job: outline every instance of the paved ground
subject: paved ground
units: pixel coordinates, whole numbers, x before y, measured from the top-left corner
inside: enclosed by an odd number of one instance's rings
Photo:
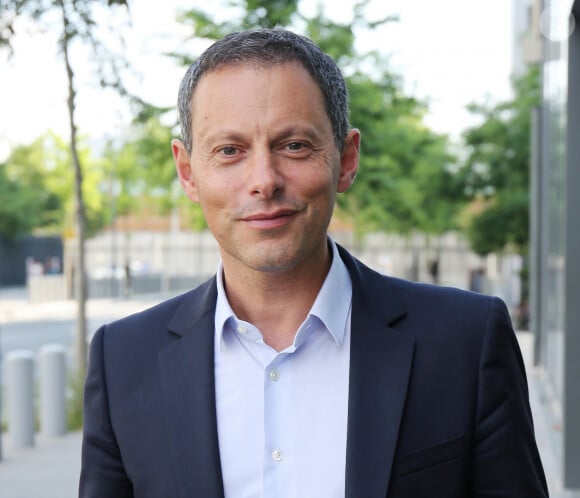
[[[561,448],[561,427],[559,422],[553,414],[553,410],[548,405],[548,398],[542,386],[541,370],[535,369],[532,365],[532,357],[533,339],[531,334],[526,332],[519,332],[518,337],[526,365],[530,395],[530,404],[533,412],[536,435],[536,440],[538,445],[547,479],[551,498],[580,498],[580,490],[565,490],[562,485],[560,452]]]
[[[10,448],[9,442],[5,436],[2,442],[4,458],[0,464],[0,497],[5,498],[75,498],[78,493],[78,478],[80,470],[80,454],[81,432],[74,432],[58,438],[45,439],[37,436],[34,448],[16,450]]]
[[[73,498],[77,496],[77,488],[80,465],[80,453],[81,435],[76,431],[60,438],[45,438],[37,436],[34,448],[17,450],[10,447],[10,442],[5,435],[2,440],[2,455],[3,459],[0,463],[0,498]],[[560,428],[547,406],[546,397],[541,388],[541,372],[535,370],[530,363],[532,347],[532,339],[530,333],[518,333],[523,353],[527,363],[530,392],[530,400],[534,414],[537,439],[549,483],[551,498],[580,498],[580,491],[563,490],[560,477],[559,446]],[[31,305],[26,300],[21,290],[7,291],[0,292],[0,324],[15,321],[48,320],[74,316],[75,310],[74,303],[70,302]],[[110,317],[112,313],[121,316],[144,308],[160,300],[160,296],[151,296],[146,298],[129,300],[94,300],[89,305],[89,316],[96,318],[103,316]]]

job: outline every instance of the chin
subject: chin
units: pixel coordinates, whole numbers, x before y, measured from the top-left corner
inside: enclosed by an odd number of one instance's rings
[[[286,245],[283,247],[263,247],[249,258],[249,265],[256,270],[267,273],[277,273],[286,271],[296,266],[301,259],[299,253],[293,250]]]
[[[256,270],[261,272],[274,274],[286,271],[296,266],[296,262],[292,260],[282,259],[269,258],[266,260],[255,261],[252,267]]]

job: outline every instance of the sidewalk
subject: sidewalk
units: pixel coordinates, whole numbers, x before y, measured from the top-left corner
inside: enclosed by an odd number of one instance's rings
[[[580,490],[563,490],[561,471],[561,459],[560,455],[562,434],[559,422],[551,415],[542,386],[541,371],[534,367],[532,363],[533,353],[533,335],[528,332],[519,332],[518,337],[527,372],[530,403],[534,419],[534,425],[537,444],[539,448],[551,498],[580,498]]]
[[[35,448],[15,450],[10,448],[9,440],[4,436],[2,442],[2,460],[0,464],[0,498],[75,498],[77,494],[78,479],[80,468],[80,456],[81,436],[80,432],[73,432],[63,437],[47,439],[37,436]],[[530,402],[534,416],[536,437],[542,458],[552,498],[580,498],[580,491],[567,491],[562,488],[559,458],[559,427],[548,411],[541,387],[542,383],[539,372],[531,364],[533,343],[531,333],[521,332],[518,336],[526,365],[530,392]],[[16,291],[9,294],[0,292],[0,324],[15,321],[47,320],[75,316],[75,302],[65,302],[30,305],[23,294]],[[115,315],[120,317],[145,308],[159,302],[164,296],[157,295],[137,298],[130,300],[116,300],[108,299],[89,301],[88,314],[94,317]]]
[[[0,498],[75,498],[78,494],[78,479],[80,471],[81,432],[72,432],[62,437],[56,438],[44,438],[37,435],[34,448],[12,450],[5,436],[2,441],[3,458],[0,464]]]

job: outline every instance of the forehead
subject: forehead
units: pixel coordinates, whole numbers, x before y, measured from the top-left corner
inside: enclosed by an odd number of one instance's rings
[[[315,114],[324,114],[328,120],[323,93],[318,84],[300,62],[291,61],[278,64],[262,64],[253,62],[224,65],[204,74],[200,79],[192,96],[192,120],[199,125],[201,120],[223,117],[253,109],[259,108],[266,114],[289,115],[293,113],[309,112]]]
[[[284,62],[273,62],[254,60],[248,60],[235,63],[225,63],[205,72],[200,78],[193,90],[191,97],[191,103],[193,104],[198,93],[202,89],[207,86],[212,86],[219,82],[222,86],[233,85],[241,78],[243,73],[247,74],[250,69],[256,73],[269,74],[276,73],[282,71],[288,75],[294,76],[293,80],[300,80],[301,86],[316,87],[322,96],[323,94],[320,85],[299,60],[292,60]]]

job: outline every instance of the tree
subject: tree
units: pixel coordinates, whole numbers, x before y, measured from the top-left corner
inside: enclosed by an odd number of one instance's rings
[[[20,184],[8,176],[5,164],[0,164],[0,197],[2,201],[0,204],[0,237],[11,240],[19,235],[29,233],[37,223],[42,213],[38,209],[38,191]]]
[[[86,311],[87,290],[85,260],[85,243],[87,227],[86,208],[83,187],[84,173],[78,148],[78,142],[76,118],[76,104],[77,90],[75,86],[75,72],[71,52],[79,41],[92,50],[92,58],[97,64],[96,72],[100,84],[113,87],[124,93],[119,75],[120,69],[119,58],[113,57],[104,41],[98,37],[99,27],[95,20],[95,15],[99,9],[110,9],[117,5],[127,7],[127,0],[0,0],[0,47],[11,47],[11,41],[16,32],[15,28],[16,20],[25,15],[47,29],[55,28],[50,23],[57,18],[59,23],[58,31],[60,35],[59,46],[68,86],[67,108],[70,132],[69,143],[71,160],[75,178],[74,188],[76,201],[75,210],[75,222],[77,243],[75,273],[75,296],[78,304],[77,317],[75,355],[76,369],[79,377],[83,378],[86,370],[87,352],[87,334]]]
[[[470,111],[481,117],[483,123],[465,131],[465,140],[469,153],[458,174],[461,180],[466,198],[472,203],[464,221],[471,247],[478,254],[484,256],[494,252],[501,253],[509,247],[522,257],[523,267],[520,275],[522,286],[522,301],[526,302],[528,291],[528,279],[527,258],[529,247],[529,181],[531,128],[532,110],[541,102],[540,69],[531,65],[527,73],[513,80],[514,99],[493,105],[487,104],[474,104],[470,106]]]
[[[27,220],[17,234],[38,233],[61,234],[70,230],[74,212],[74,172],[71,168],[70,149],[64,140],[51,132],[47,132],[28,145],[19,145],[13,149],[3,165],[5,182],[15,185],[3,198],[2,209],[6,212],[14,212],[22,208],[22,199],[28,199],[25,214]],[[82,163],[86,166],[83,191],[87,216],[87,234],[94,234],[103,227],[103,198],[99,187],[102,175],[87,147],[80,142],[78,150]]]
[[[467,130],[464,136],[469,153],[459,172],[459,176],[467,199],[476,203],[467,222],[467,233],[473,250],[481,255],[503,250],[510,245],[522,256],[527,255],[529,235],[529,177],[531,113],[541,100],[539,72],[538,67],[531,67],[527,73],[513,81],[514,99],[493,105],[485,104],[472,104],[469,110],[482,118],[482,123]]]
[[[19,235],[28,234],[38,228],[42,228],[48,232],[54,232],[61,218],[62,201],[48,186],[48,172],[45,165],[54,163],[47,156],[44,138],[39,138],[30,145],[16,147],[10,154],[3,165],[0,174],[0,189],[2,193],[2,202],[0,206],[0,235],[11,239]]]
[[[223,21],[217,21],[202,9],[196,8],[185,10],[179,16],[180,21],[192,29],[192,37],[216,40],[222,38],[225,34],[242,29],[257,28],[271,28],[277,26],[287,26],[291,24],[298,14],[298,0],[231,0],[227,2],[222,2],[224,10],[240,13],[240,18],[233,15],[231,19],[227,19]],[[193,61],[192,54],[173,53],[174,57],[180,59],[184,65],[190,65]]]
[[[385,71],[378,82],[366,75],[358,73],[348,78],[351,101],[351,120],[362,132],[361,165],[357,179],[348,195],[339,198],[341,208],[354,219],[359,230],[376,230],[408,234],[417,230],[438,234],[453,227],[456,211],[459,204],[459,197],[453,189],[453,175],[450,167],[453,163],[445,137],[435,134],[423,124],[424,106],[413,98],[405,96],[400,89],[397,81]]]
[[[160,110],[135,120],[129,137],[121,142],[108,144],[105,151],[102,168],[109,183],[116,182],[115,203],[115,212],[120,215],[134,213],[138,210],[140,205],[146,205],[149,210],[165,215],[175,210],[180,210],[187,206],[191,221],[195,227],[201,228],[206,226],[200,223],[203,218],[199,209],[193,208],[184,196],[180,195],[180,186],[175,171],[175,166],[168,146],[175,135],[174,129],[161,123],[160,116],[165,110]]]

